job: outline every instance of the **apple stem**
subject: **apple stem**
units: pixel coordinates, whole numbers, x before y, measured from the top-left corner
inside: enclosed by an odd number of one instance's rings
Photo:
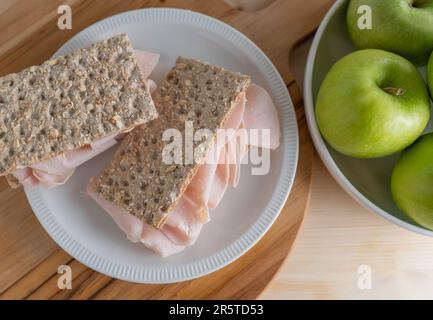
[[[423,6],[428,4],[428,0],[412,0],[409,4],[410,7],[415,8],[422,8]]]
[[[405,93],[404,89],[400,88],[390,87],[386,87],[382,89],[384,90],[384,91],[392,95],[399,96],[405,95],[403,94]]]

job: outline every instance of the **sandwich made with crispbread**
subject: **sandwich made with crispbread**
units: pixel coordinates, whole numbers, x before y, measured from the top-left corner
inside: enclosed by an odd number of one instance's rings
[[[47,186],[54,186],[65,182],[76,166],[114,145],[118,135],[156,118],[157,114],[143,75],[137,62],[136,54],[127,36],[123,34],[94,44],[84,49],[78,49],[69,54],[47,61],[39,66],[32,66],[18,73],[0,77],[0,175],[7,175],[10,185],[17,186],[21,183],[31,185],[41,183]]]
[[[278,116],[270,98],[264,89],[249,83],[251,77],[195,60],[181,57],[177,59],[176,63],[163,82],[157,88],[153,97],[159,117],[145,125],[137,127],[123,140],[112,161],[99,175],[91,179],[87,188],[88,194],[111,215],[130,240],[136,242],[140,241],[153,250],[164,256],[172,254],[195,242],[203,224],[209,220],[208,210],[217,206],[228,185],[236,185],[239,175],[240,157],[235,157],[235,162],[229,149],[234,145],[244,155],[248,150],[248,143],[238,139],[233,135],[222,143],[216,138],[218,129],[230,129],[235,132],[257,126],[268,127],[273,130],[270,148],[277,148],[279,141],[279,127]],[[167,147],[174,142],[165,136],[169,129],[180,132],[183,143],[187,144],[190,137],[186,129],[187,124],[197,130],[206,129],[209,134],[201,140],[193,139],[194,156],[192,161],[188,161],[186,151],[181,155],[181,162],[172,161],[176,156],[171,154],[167,163]],[[247,103],[249,94],[253,99]],[[211,157],[217,161],[208,161]]]

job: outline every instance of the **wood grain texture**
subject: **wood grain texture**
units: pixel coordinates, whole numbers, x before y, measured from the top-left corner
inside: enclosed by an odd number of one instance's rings
[[[288,258],[272,282],[259,297],[263,299],[433,299],[433,239],[404,229],[365,209],[347,194],[335,181],[316,154],[313,163],[313,174],[309,207],[298,236]],[[361,266],[370,266],[372,273],[372,286],[370,290],[360,290],[357,285],[360,275],[357,270]]]
[[[257,12],[244,12],[231,7],[221,0],[169,0],[165,1],[145,0],[118,1],[114,0],[101,1],[83,0],[61,1],[71,5],[73,13],[73,30],[60,31],[57,27],[57,6],[60,1],[39,0],[33,1],[9,1],[0,7],[0,31],[8,28],[8,32],[2,32],[0,38],[0,75],[16,71],[33,64],[39,64],[50,57],[63,43],[80,30],[101,19],[120,12],[143,7],[176,7],[190,9],[216,17],[235,27],[252,39],[269,56],[280,72],[289,89],[295,104],[300,132],[301,149],[297,174],[292,192],[280,216],[272,228],[256,246],[240,259],[219,271],[199,279],[171,285],[140,285],[112,279],[87,268],[64,252],[51,240],[35,219],[22,191],[9,189],[4,181],[0,179],[0,241],[0,298],[26,298],[31,299],[50,298],[55,299],[124,298],[128,299],[201,298],[213,299],[218,298],[256,298],[271,280],[288,254],[301,224],[309,198],[313,148],[307,131],[300,92],[289,69],[289,52],[296,44],[314,31],[332,0],[311,0],[307,2],[300,0],[276,0],[266,8]],[[61,264],[69,264],[73,270],[73,290],[60,291],[57,287],[57,267]]]
[[[433,299],[433,289],[431,285],[433,279],[433,239],[404,229],[365,209],[353,199],[340,187],[327,170],[318,155],[314,153],[312,182],[309,208],[300,231],[290,255],[266,290],[259,297],[263,299]],[[297,46],[291,51],[290,68],[297,82],[302,85],[307,54],[312,41],[312,37]],[[370,290],[360,290],[357,285],[359,277],[358,270],[359,266],[370,266],[372,274],[372,286]]]

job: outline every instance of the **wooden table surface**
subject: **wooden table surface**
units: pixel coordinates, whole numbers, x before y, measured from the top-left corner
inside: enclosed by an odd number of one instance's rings
[[[162,299],[167,298],[190,299],[195,298],[246,299],[257,298],[272,279],[289,253],[300,226],[307,207],[310,189],[313,149],[306,125],[300,92],[289,69],[289,52],[299,40],[304,38],[314,30],[326,9],[321,0],[309,2],[309,9],[297,10],[302,0],[287,1],[283,0],[274,1],[272,5],[261,11],[246,11],[234,8],[221,0],[193,1],[168,0],[164,1],[150,0],[131,0],[127,1],[111,0],[71,0],[67,2],[72,9],[72,30],[60,30],[57,26],[57,7],[65,2],[58,0],[11,1],[4,2],[0,12],[0,41],[0,74],[15,72],[29,65],[38,64],[47,59],[66,41],[76,33],[94,22],[121,12],[139,8],[156,7],[176,7],[198,11],[218,18],[230,24],[243,32],[262,48],[278,69],[290,92],[295,106],[299,130],[300,150],[296,177],[290,196],[276,222],[261,240],[247,253],[223,269],[201,278],[169,285],[141,285],[113,279],[88,268],[60,249],[48,236],[38,223],[27,202],[21,189],[13,190],[7,187],[4,179],[0,179],[0,252],[0,299],[15,298],[87,299],[92,298]],[[72,290],[62,290],[58,288],[57,268],[61,265],[68,265],[72,270]],[[303,21],[299,28],[291,28],[293,20]],[[311,11],[317,12],[313,17],[309,18]],[[285,30],[284,37],[280,36],[280,30]],[[289,13],[292,19],[287,19]]]
[[[310,207],[291,253],[277,275],[260,297],[265,299],[336,298],[433,298],[433,290],[430,285],[433,275],[433,239],[418,235],[402,229],[363,209],[340,188],[325,169],[316,155],[314,160]],[[25,67],[30,59],[35,65],[43,61],[41,51],[35,51],[22,63],[18,58],[35,45],[30,36],[37,28],[41,34],[50,34],[57,28],[39,28],[56,17],[57,13],[50,9],[53,5],[74,4],[77,10],[88,10],[90,1],[63,0],[0,0],[0,57],[0,68],[3,74],[11,72],[10,65]],[[2,229],[0,240],[8,239],[10,234],[29,235],[14,243],[2,243],[11,249],[3,250],[0,264],[0,291],[14,282],[13,275],[24,273],[31,263],[39,264],[38,248],[28,245],[34,241],[55,253],[46,263],[44,270],[55,269],[69,257],[60,250],[44,232],[33,232],[30,221],[33,217],[21,213],[19,209],[27,206],[21,198],[7,192],[1,195],[1,201],[8,201],[7,214],[2,217],[1,224],[6,225],[17,218],[11,216],[18,214],[21,222]],[[279,39],[307,30],[314,30],[333,0],[309,0],[314,6],[314,11],[304,5],[305,1],[295,0],[277,0],[262,12],[279,9],[283,2],[291,2],[289,7],[302,17],[295,25],[286,20],[284,12],[280,13],[274,26]],[[48,276],[42,272],[33,275],[16,284],[8,294],[0,298],[15,297],[36,298],[46,296],[47,290],[57,278],[49,278],[46,283],[40,284],[39,279]],[[272,51],[274,39],[262,39],[261,46],[276,64],[286,81],[292,81],[286,58],[292,48],[287,47],[287,51]],[[302,83],[303,68],[310,38],[305,37],[291,54],[291,65],[292,73],[298,84]],[[99,287],[109,281],[104,277],[89,277],[89,271],[78,263],[73,261],[73,268],[80,274],[77,281],[87,281],[87,288]],[[360,290],[357,285],[360,276],[358,270],[360,266],[368,266],[372,272],[371,290]],[[242,23],[247,27],[254,24],[254,20],[238,21],[235,17],[236,9],[224,11],[223,20]],[[202,0],[198,5],[199,11],[211,2],[218,7],[224,5],[218,0]],[[88,15],[90,20],[81,22],[88,24],[102,14],[93,9]],[[103,5],[116,9],[120,1],[106,1]],[[260,30],[254,30],[249,36],[254,40],[261,39]],[[189,6],[193,0],[178,0],[178,6]],[[46,37],[45,44],[50,47],[50,41],[60,42],[58,38]],[[146,1],[130,1],[134,7],[143,5]],[[6,190],[5,181],[0,179],[0,190]],[[70,37],[66,30],[61,36],[64,41]],[[86,297],[85,292],[76,292],[75,297]],[[17,22],[17,15],[28,23]],[[147,1],[162,5],[164,1]],[[60,298],[69,296],[65,293],[56,297]],[[29,291],[29,286],[38,290]],[[8,255],[15,258],[7,260]],[[282,28],[288,24],[290,28]]]

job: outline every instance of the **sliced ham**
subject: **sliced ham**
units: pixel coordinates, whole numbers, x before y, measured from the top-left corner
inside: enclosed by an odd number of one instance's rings
[[[218,164],[218,160],[213,161],[209,160],[206,162],[205,160],[204,164],[199,167],[195,175],[188,186],[184,194],[186,196],[190,199],[194,199],[195,204],[197,208],[193,214],[196,220],[197,220],[201,223],[207,223],[210,219],[208,208],[208,202],[212,189],[212,184]],[[208,158],[213,157],[214,152],[216,152],[216,149],[221,149],[214,145],[213,149],[209,153]]]
[[[272,100],[266,90],[252,83],[247,90],[246,95],[248,102],[245,109],[245,113],[243,119],[245,123],[245,127],[248,129],[270,129],[270,145],[263,145],[264,142],[259,140],[258,142],[252,141],[249,142],[251,146],[267,148],[274,150],[279,146],[281,133],[279,125],[279,120],[277,111],[273,105]]]
[[[13,174],[24,187],[33,187],[39,185],[48,188],[50,188],[64,184],[72,175],[76,167],[115,145],[117,142],[114,136],[109,136],[94,142],[90,145],[71,151],[66,152],[58,156],[45,160],[26,168],[17,170]]]
[[[185,195],[183,195],[170,215],[161,231],[173,242],[178,245],[187,246],[192,245],[198,237],[202,227],[203,223],[196,217],[195,213],[197,209],[197,205],[196,202]]]
[[[224,194],[229,184],[229,178],[230,180],[229,174],[230,172],[229,167],[229,163],[227,149],[227,145],[221,150],[220,157],[219,162],[218,162],[214,177],[212,179],[210,192],[208,200],[208,207],[212,209],[216,208],[219,203],[223,197]]]
[[[136,217],[126,212],[126,211],[110,202],[97,195],[91,188],[87,187],[86,192],[108,213],[109,213],[119,227],[127,236],[129,240],[135,243],[141,241],[141,236],[143,229],[143,223]]]
[[[125,210],[102,199],[92,191],[88,190],[89,195],[97,201],[113,218],[118,225],[126,234],[128,238],[135,242],[140,241],[147,247],[164,257],[180,252],[186,247],[194,244],[198,237],[204,224],[210,220],[209,209],[215,208],[220,202],[229,185],[236,186],[240,177],[240,166],[242,158],[247,154],[249,148],[248,129],[270,129],[270,141],[262,141],[254,142],[254,146],[273,149],[277,148],[280,142],[280,130],[277,112],[267,92],[263,89],[255,85],[251,85],[246,94],[246,98],[242,97],[235,107],[226,124],[225,129],[232,129],[234,133],[228,134],[221,140],[217,139],[208,154],[203,164],[199,167],[197,172],[160,231],[129,214]]]
[[[18,181],[14,182],[16,181],[12,182],[17,185],[13,187],[19,187],[17,186],[21,183],[24,187],[34,187],[38,185],[39,184],[39,180],[32,174],[32,169],[27,167],[27,168],[16,170],[12,176],[12,177]],[[8,175],[7,179],[10,184],[11,184],[10,178]]]
[[[71,177],[74,172],[75,168],[112,147],[120,140],[121,140],[126,132],[122,132],[111,136],[105,137],[90,144],[74,150],[66,152],[60,155],[40,162],[29,167],[17,170],[11,174],[25,187],[33,187],[40,185],[46,188],[52,188],[63,184]],[[135,50],[135,53],[139,67],[143,77],[146,81],[150,94],[155,90],[156,86],[154,81],[147,79],[158,63],[159,58],[159,54],[139,50]]]
[[[156,67],[159,61],[160,55],[156,53],[149,52],[141,50],[135,49],[135,55],[142,75],[144,79],[147,79]]]
[[[228,145],[230,162],[229,163],[229,168],[230,172],[229,177],[229,185],[235,188],[238,184],[240,179],[240,167],[242,160],[247,154],[249,149],[248,138],[248,132],[246,128],[243,119],[237,133],[236,139],[231,141],[230,145]]]
[[[236,132],[240,127],[243,120],[247,102],[247,99],[244,94],[241,97],[241,98],[237,104],[234,108],[229,118],[226,122],[224,129],[228,132],[233,134],[226,136],[227,141],[226,142],[231,140],[233,139]]]
[[[104,199],[89,188],[87,188],[87,193],[107,212],[111,215],[113,219],[119,227],[127,236],[130,241],[135,243],[140,242],[157,253],[164,257],[169,256],[182,250],[186,247],[184,246],[176,244],[168,238],[165,234],[140,220],[123,209],[116,206],[112,203]]]
[[[179,252],[185,249],[185,246],[180,245],[176,244],[172,241],[167,238],[164,233],[148,224],[144,224],[142,237],[141,242],[148,248],[152,250],[157,253],[163,257],[169,256]]]

